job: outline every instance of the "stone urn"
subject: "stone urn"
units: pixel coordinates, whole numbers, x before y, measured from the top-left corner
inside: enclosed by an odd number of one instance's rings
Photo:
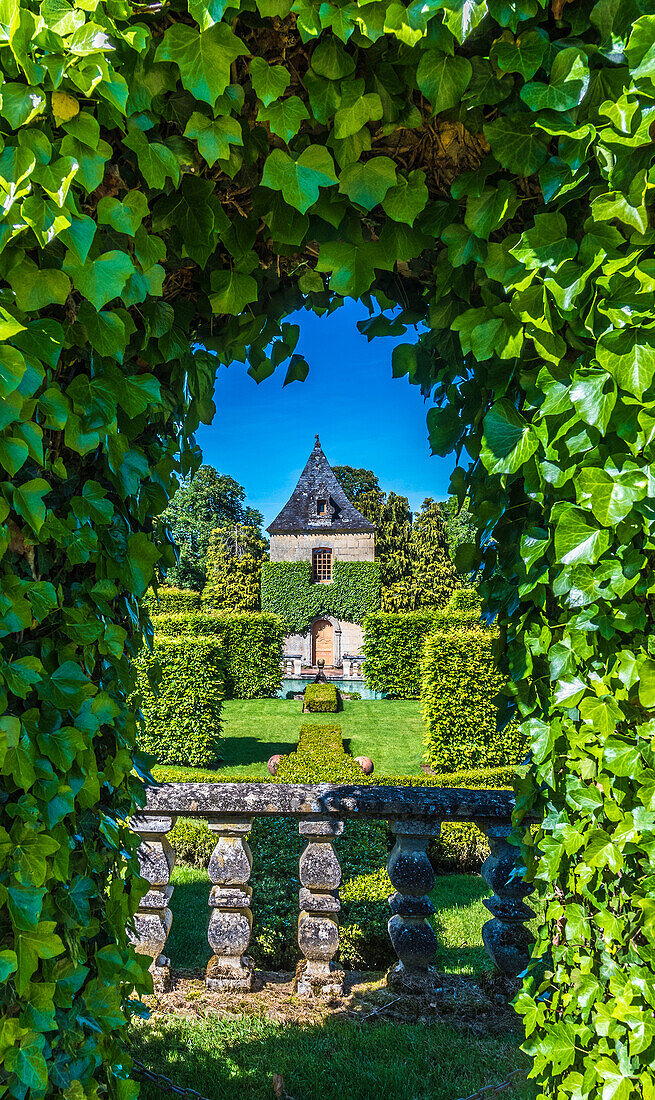
[[[365,775],[371,775],[374,770],[374,765],[372,761],[369,757],[365,756],[359,756],[354,758],[356,762],[360,765]]]
[[[273,754],[269,759],[267,763],[267,769],[270,775],[275,776],[277,772],[281,758],[281,754]]]

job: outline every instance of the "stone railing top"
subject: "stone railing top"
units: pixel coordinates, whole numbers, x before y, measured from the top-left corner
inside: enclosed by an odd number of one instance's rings
[[[139,819],[144,815],[184,815],[212,820],[233,816],[285,815],[332,816],[339,818],[428,818],[441,821],[460,821],[469,822],[478,820],[509,821],[515,804],[513,792],[506,790],[472,790],[452,788],[318,784],[252,783],[197,783],[183,782],[156,785],[148,788],[146,805],[141,814],[132,820],[136,830],[145,825]]]

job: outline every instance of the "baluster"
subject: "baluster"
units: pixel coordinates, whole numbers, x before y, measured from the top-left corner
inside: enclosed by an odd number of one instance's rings
[[[338,893],[341,877],[341,868],[332,842],[343,833],[344,821],[327,819],[323,820],[300,820],[299,834],[308,840],[299,862],[300,883],[299,900],[298,943],[304,957],[298,965],[296,984],[297,992],[304,995],[338,994],[343,991],[344,974],[332,961],[339,948],[338,914],[341,908]]]
[[[427,852],[430,837],[438,835],[441,823],[425,820],[397,820],[391,824],[395,837],[395,844],[388,857],[387,870],[396,892],[388,898],[392,915],[387,923],[392,945],[399,961],[387,974],[387,982],[390,987],[410,993],[424,991],[433,983],[430,970],[438,943],[436,933],[427,919],[435,910],[429,895],[434,886],[435,877]]]
[[[506,840],[512,831],[511,825],[486,822],[479,822],[487,836],[491,851],[481,870],[482,877],[493,891],[493,897],[484,900],[484,904],[492,914],[492,919],[486,922],[482,930],[483,943],[488,954],[500,971],[513,976],[520,974],[528,965],[534,936],[523,924],[534,917],[533,911],[522,899],[533,890],[530,884],[525,883],[520,872],[520,850]]]
[[[252,891],[248,884],[252,866],[252,855],[246,838],[252,827],[252,819],[236,818],[211,822],[209,828],[219,836],[207,868],[212,884],[208,903],[211,908],[208,930],[208,941],[214,953],[207,966],[206,983],[208,989],[239,990],[251,990],[254,967],[253,959],[245,955],[250,939],[252,927],[252,914],[250,908]]]
[[[141,814],[132,819],[131,824],[142,838],[138,853],[141,876],[149,882],[150,888],[140,901],[138,909],[134,917],[134,931],[127,931],[137,953],[151,956],[153,961],[150,967],[155,991],[164,992],[170,983],[170,960],[163,952],[172,922],[172,914],[168,905],[174,888],[170,883],[170,877],[175,861],[175,854],[165,834],[173,828],[176,818],[172,816]]]

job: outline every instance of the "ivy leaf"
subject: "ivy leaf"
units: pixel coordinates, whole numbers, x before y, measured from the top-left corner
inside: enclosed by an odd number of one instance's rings
[[[507,181],[501,180],[493,187],[485,187],[479,196],[468,196],[466,206],[466,211],[464,220],[467,227],[480,238],[486,239],[516,212],[519,201],[514,186]]]
[[[655,335],[651,330],[633,329],[619,329],[603,335],[598,343],[596,352],[599,363],[614,377],[619,387],[641,399],[645,391],[652,386],[655,376]]]
[[[617,398],[616,386],[613,379],[606,371],[595,368],[582,368],[575,372],[570,394],[576,412],[585,423],[597,427],[604,434],[608,427]]]
[[[371,210],[383,200],[390,188],[395,187],[397,182],[395,165],[390,158],[382,156],[372,158],[364,163],[358,162],[343,171],[339,181],[339,192],[347,195],[350,199],[366,209]]]
[[[337,181],[332,158],[327,150],[322,146],[310,144],[295,160],[287,153],[279,149],[273,150],[267,158],[262,179],[262,185],[281,192],[286,202],[304,214],[317,199],[319,194],[319,188],[334,185]]]
[[[50,485],[42,478],[34,478],[13,489],[13,506],[16,511],[31,527],[34,532],[38,534],[45,520],[46,510],[43,498],[50,490]]]
[[[230,145],[243,146],[243,140],[241,128],[237,120],[229,116],[221,117],[214,121],[199,112],[194,111],[188,121],[183,136],[196,139],[199,151],[210,167],[219,159],[224,161],[230,157]]]
[[[173,184],[177,185],[180,173],[179,166],[174,154],[167,146],[159,142],[149,141],[145,133],[137,125],[128,125],[128,133],[122,141],[125,146],[136,153],[138,169],[150,187],[161,189],[165,186],[166,179],[170,178]]]
[[[336,38],[330,35],[324,38],[316,44],[311,57],[311,67],[318,75],[334,81],[350,76],[355,70],[355,62]]]
[[[144,532],[138,532],[128,537],[127,557],[121,572],[123,580],[137,596],[143,596],[152,580],[155,563],[161,558],[161,552],[148,537]]]
[[[19,995],[23,994],[37,968],[40,959],[52,959],[65,952],[64,946],[59,936],[53,932],[56,926],[55,922],[47,921],[39,923],[35,931],[20,931],[16,937],[17,972],[16,983],[16,988]],[[43,1087],[42,1083],[39,1088]]]
[[[290,75],[287,69],[280,65],[269,65],[262,57],[254,57],[250,65],[250,75],[255,93],[262,102],[266,106],[282,96],[290,84]]]
[[[249,51],[225,23],[217,23],[200,32],[183,23],[176,22],[166,30],[163,42],[157,48],[154,61],[169,61],[175,63],[179,68],[183,86],[197,98],[213,106],[230,82],[230,65],[240,56],[248,55]]]
[[[288,144],[292,137],[297,134],[303,121],[310,117],[306,107],[299,97],[292,96],[268,107],[260,107],[257,117],[259,121],[268,122],[271,132],[280,137]]]
[[[423,53],[417,69],[417,81],[419,89],[429,100],[435,114],[459,105],[472,78],[473,70],[469,60],[460,56],[452,56],[432,50],[428,50]]]
[[[41,88],[17,83],[7,82],[2,85],[2,95],[0,113],[9,123],[14,131],[26,125],[45,110],[46,98]]]
[[[520,91],[521,99],[534,111],[549,109],[560,111],[570,110],[581,102],[589,88],[590,74],[586,58],[582,51],[574,47],[567,47],[556,55],[551,68],[548,84],[533,82],[525,84]]]
[[[385,213],[395,221],[413,225],[416,218],[426,207],[429,195],[425,180],[425,173],[420,170],[411,171],[407,179],[402,175],[398,177],[398,183],[387,191],[382,201],[382,206]]]
[[[18,308],[26,312],[39,310],[55,304],[64,305],[70,290],[70,281],[64,272],[55,268],[40,268],[30,260],[26,259],[9,272],[7,279],[15,293]]]
[[[111,251],[102,254],[96,259],[83,264],[77,263],[70,257],[65,265],[65,269],[70,276],[76,289],[99,310],[110,301],[119,296],[134,269],[132,261],[124,252]]]
[[[537,450],[539,443],[535,430],[519,413],[508,400],[502,399],[495,403],[484,419],[484,432],[482,444],[481,457],[486,469],[492,474],[512,474],[517,472]]]
[[[334,131],[336,139],[343,139],[355,135],[367,122],[381,119],[383,115],[382,101],[377,93],[369,93],[357,97],[353,103],[342,107],[336,112],[334,119]]]
[[[331,242],[322,244],[316,266],[316,272],[332,272],[329,285],[331,290],[343,296],[361,297],[370,287],[374,277],[373,255],[369,244],[354,244],[346,242]]]
[[[258,286],[256,280],[251,276],[235,271],[223,270],[212,272],[211,279],[212,294],[210,296],[210,303],[213,313],[237,316],[245,309],[246,305],[257,301],[258,295]]]
[[[508,73],[518,73],[526,80],[530,80],[540,67],[548,45],[548,36],[542,29],[534,29],[522,32],[515,40],[513,35],[507,32],[493,44],[490,54],[492,61],[496,63],[498,67]]]
[[[144,218],[148,213],[148,202],[142,191],[134,190],[129,192],[121,202],[110,196],[102,197],[97,207],[98,224],[107,224],[117,231],[133,237]]]
[[[295,381],[305,381],[309,372],[309,365],[304,358],[298,354],[294,354],[291,358],[289,367],[286,374],[283,387]]]
[[[647,482],[645,475],[640,472],[627,471],[613,476],[604,470],[596,467],[588,467],[581,470],[576,480],[578,495],[578,503],[583,504],[588,503],[593,515],[603,527],[612,527],[627,517],[636,501],[643,498],[646,494]]]
[[[8,345],[0,345],[0,399],[5,399],[18,388],[27,369],[24,357],[18,350]]]
[[[589,522],[589,514],[570,504],[565,504],[558,510],[555,532],[555,550],[558,560],[565,564],[595,564],[610,545],[610,533]]]
[[[4,949],[0,951],[0,982],[6,982],[9,976],[17,970],[18,967],[17,958],[14,950]]]
[[[547,137],[535,128],[533,120],[529,114],[514,113],[502,116],[490,123],[486,123],[483,129],[493,154],[503,167],[523,177],[529,176],[535,173],[547,159]]]
[[[96,689],[77,663],[71,660],[66,660],[38,688],[39,695],[51,702],[56,707],[76,713],[80,710],[87,698],[95,693]]]

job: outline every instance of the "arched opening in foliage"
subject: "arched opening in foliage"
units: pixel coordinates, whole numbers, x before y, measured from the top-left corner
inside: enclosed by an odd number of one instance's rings
[[[284,365],[289,378],[303,378],[307,365],[294,354],[296,334],[285,318],[297,307],[328,311],[348,294],[372,303],[371,333],[384,333],[406,320],[426,325],[418,346],[398,349],[394,364],[430,394],[429,434],[435,452],[466,449],[473,463],[453,478],[480,518],[479,558],[488,608],[504,632],[512,697],[531,741],[534,766],[517,808],[543,808],[543,832],[528,841],[529,866],[547,899],[541,966],[518,999],[543,1096],[625,1100],[653,1093],[652,742],[655,666],[652,650],[653,235],[652,208],[653,15],[646,0],[484,0],[320,5],[304,0],[49,5],[17,0],[1,16],[2,84],[0,374],[2,741],[4,818],[1,973],[6,980],[8,1096],[101,1086],[129,1096],[120,1030],[130,985],[144,988],[141,968],[126,944],[124,928],[140,891],[125,821],[143,795],[130,710],[131,663],[149,621],[140,601],[156,565],[171,562],[171,548],[153,537],[154,520],[198,457],[192,432],[211,417],[215,362],[244,362],[257,379]]]

